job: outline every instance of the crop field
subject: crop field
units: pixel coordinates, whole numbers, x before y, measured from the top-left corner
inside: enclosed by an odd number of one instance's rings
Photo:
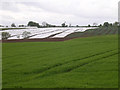
[[[89,29],[83,32],[77,32],[71,33],[68,35],[64,37],[66,38],[71,38],[82,37],[95,36],[105,35],[109,35],[118,34],[118,27],[98,27],[100,28],[93,29]]]
[[[14,43],[3,43],[3,52],[2,59],[3,57],[2,65],[3,73],[2,71],[3,84],[3,88],[117,88],[118,86],[118,35],[105,35],[101,36],[96,36],[92,37],[78,38],[66,41],[60,42],[26,42],[18,43],[20,42]]]
[[[87,29],[91,29],[96,27],[85,27],[87,28],[83,27],[85,28],[81,27],[77,28],[73,27],[75,28],[68,27],[66,28],[44,28],[30,29],[17,29],[5,30],[1,30],[0,33],[0,40],[2,38],[1,35],[2,32],[8,32],[11,36],[8,38],[9,40],[14,39],[23,39],[24,37],[23,36],[23,32],[26,32],[24,31],[29,32],[30,32],[29,37],[29,39],[44,38],[49,38],[47,37],[51,38],[49,37],[54,38],[63,38],[68,35],[75,32],[83,32],[87,30]]]

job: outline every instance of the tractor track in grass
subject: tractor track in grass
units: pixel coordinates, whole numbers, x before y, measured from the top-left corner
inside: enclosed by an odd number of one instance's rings
[[[31,72],[24,72],[23,74],[27,75],[28,74],[35,74],[42,73],[51,69],[54,68],[61,66],[65,64],[66,64],[77,61],[87,59],[95,56],[104,54],[110,52],[117,50],[118,49],[111,49],[113,50],[109,50],[102,52],[98,53],[85,57],[78,59],[76,59],[64,62],[65,63],[60,63],[53,65],[52,66],[41,69],[36,70]],[[36,58],[35,56],[34,58]],[[13,67],[12,65],[11,67]],[[33,59],[33,56],[32,57]]]
[[[109,57],[119,54],[117,53],[119,52],[115,53],[102,57],[95,59],[91,61],[87,62],[84,63],[79,65],[73,66],[70,68],[65,69],[59,72],[60,71],[55,71],[47,73],[49,74],[44,74],[37,77],[34,78],[37,79],[41,77],[42,78],[47,77],[53,75],[66,73],[71,72],[71,71],[81,67],[89,64],[97,61],[102,60],[106,58],[110,58]]]
[[[71,71],[81,67],[89,64],[97,61],[102,59],[103,60],[105,58],[107,58],[115,55],[119,53],[117,52],[116,54],[115,52],[111,54],[105,55],[107,56],[102,56],[99,58],[95,59],[91,61],[92,60],[82,63],[83,64],[74,65],[74,61],[78,61],[90,58],[96,56],[102,55],[116,50],[117,49],[114,49],[106,51],[99,53],[98,53],[85,57],[78,59],[73,60],[62,63],[56,64],[52,66],[47,68],[41,69],[38,70],[33,72],[34,71],[30,72],[16,73],[17,74],[24,74],[26,76],[30,74],[32,75],[35,74],[33,75],[38,74],[38,75],[33,77],[30,79],[26,79],[25,82],[28,81],[30,81],[32,79],[36,79],[48,77],[52,75],[60,74],[67,73],[71,72]],[[53,69],[60,66],[65,65],[69,63],[70,63],[73,62],[73,66],[71,67],[70,67],[63,69],[60,71],[52,70],[54,71],[50,71],[48,70]],[[21,80],[18,82],[23,82]],[[46,73],[47,70],[47,75]],[[4,84],[5,86],[5,83]]]
[[[95,56],[102,55],[106,53],[111,52],[116,50],[118,49],[112,49],[114,50],[110,50],[98,53],[85,57],[78,59],[76,59],[64,62],[65,63],[59,63],[49,67],[43,68],[45,69],[40,69],[30,72],[24,72],[24,74],[37,74],[42,73],[54,68],[67,64],[73,62],[82,60],[90,58]]]
[[[41,74],[38,76],[33,77],[30,79],[25,80],[24,82],[28,81],[27,82],[33,79],[45,78],[51,76],[58,74],[68,73],[71,72],[71,71],[84,66],[97,61],[102,60],[105,58],[108,58],[113,56],[119,53],[117,52],[118,53],[114,53],[101,57],[88,62],[86,62],[80,65],[73,66],[70,68],[63,70],[59,72],[60,71],[56,72],[53,71],[46,74],[42,74],[41,76]],[[19,82],[23,82],[24,81],[19,80]],[[3,83],[5,85],[8,83]],[[109,71],[111,71],[110,69]],[[114,71],[113,69],[112,71]],[[107,70],[106,69],[106,71],[107,71]],[[116,71],[116,70],[115,69],[115,71]]]

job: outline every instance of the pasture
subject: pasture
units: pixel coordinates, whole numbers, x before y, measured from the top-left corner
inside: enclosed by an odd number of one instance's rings
[[[20,42],[14,43],[3,43],[2,62],[3,67],[3,88],[21,88],[19,87],[26,88],[117,88],[118,86],[118,36],[116,35],[104,35],[102,36],[96,36],[92,37],[78,38],[66,41],[60,42],[26,42],[18,43]]]

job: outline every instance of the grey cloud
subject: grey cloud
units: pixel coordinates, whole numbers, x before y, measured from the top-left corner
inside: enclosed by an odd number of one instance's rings
[[[64,20],[70,22],[68,23],[79,24],[86,24],[96,22],[100,23],[106,21],[113,21],[113,22],[117,20],[117,2],[120,0],[43,0],[35,1],[37,0],[31,2],[27,2],[23,0],[21,1],[23,2],[16,2],[4,3],[3,8],[1,9],[11,11],[13,12],[13,14],[17,12],[22,13],[28,13],[32,16],[31,17],[30,19],[35,20],[39,22],[46,20],[47,21],[51,23],[55,23],[56,24],[62,22]],[[23,5],[27,7],[28,9],[21,7],[21,5]],[[43,19],[43,17],[46,17],[46,19]],[[33,7],[34,7],[34,9],[30,9]],[[27,17],[27,15],[24,16]],[[20,6],[17,6],[18,5]],[[9,7],[6,7],[7,6]],[[40,11],[41,10],[43,11]],[[50,17],[47,17],[48,16]]]
[[[111,6],[113,3],[111,2],[110,4],[106,4],[107,1],[108,3],[108,0],[104,1],[100,0],[95,1],[97,0],[93,0],[87,1],[89,0],[85,1],[87,0],[82,1],[84,0],[63,0],[65,1],[61,0],[42,0],[39,2],[22,2],[22,4],[24,4],[28,6],[33,6],[37,8],[41,8],[45,10],[46,11],[56,13],[64,14],[75,15],[81,17],[87,17],[85,18],[89,17],[91,18],[95,17],[93,18],[102,17],[100,18],[105,17],[107,18],[109,16],[106,14],[110,14],[108,15],[111,16],[112,19],[114,16],[116,15],[113,15],[118,13],[114,13],[115,10],[114,11],[114,7],[112,11],[113,13],[112,15],[110,8],[111,10]],[[115,7],[116,11],[117,9]],[[110,3],[110,0],[109,1]],[[98,3],[99,2],[101,3]]]
[[[2,10],[5,10],[13,12],[19,12],[20,10],[17,5],[17,3],[13,2],[1,2],[0,5]]]

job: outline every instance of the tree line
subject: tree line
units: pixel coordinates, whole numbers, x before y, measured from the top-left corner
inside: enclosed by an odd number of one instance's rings
[[[40,25],[40,24],[33,21],[29,21],[27,25],[18,25],[18,27],[35,27],[39,28],[50,27],[82,27],[78,25],[74,26],[70,25],[72,24],[67,25],[66,22],[65,22],[60,25],[59,26],[50,24],[46,22],[42,22],[42,25]],[[114,26],[119,26],[119,23],[117,22],[112,23],[106,22],[104,22],[103,26],[102,24],[98,25],[97,23],[93,23],[93,25],[90,25],[90,24],[87,26],[81,26],[84,27],[103,27],[101,26],[105,27]],[[17,27],[14,22],[13,24],[12,22],[11,27]],[[5,27],[1,25],[0,25],[0,27]],[[8,27],[7,25],[6,27]]]
[[[117,29],[115,28],[120,27],[119,23],[117,22],[114,23],[104,22],[103,26],[101,23],[100,25],[94,24],[94,27],[97,27],[102,28],[103,31],[105,28],[105,30],[112,29]],[[42,26],[38,25],[40,24],[32,21],[31,21],[29,22],[28,22],[27,26],[38,27],[38,28],[47,27],[57,27],[59,26],[52,25],[45,22],[42,23]],[[7,40],[10,36],[11,38],[11,34],[7,32],[2,32],[2,39],[5,40]],[[26,31],[22,33],[22,37],[25,39],[30,37],[29,36],[31,33]],[[65,24],[65,22],[61,24],[62,25],[58,27],[67,27],[69,26]],[[10,25],[12,26],[10,27],[16,27],[14,23]],[[20,27],[24,27],[24,25],[20,25]],[[87,27],[91,27],[89,24]],[[78,25],[77,27],[79,27]],[[93,26],[92,25],[92,27],[93,27]],[[19,39],[19,36],[18,37]]]

